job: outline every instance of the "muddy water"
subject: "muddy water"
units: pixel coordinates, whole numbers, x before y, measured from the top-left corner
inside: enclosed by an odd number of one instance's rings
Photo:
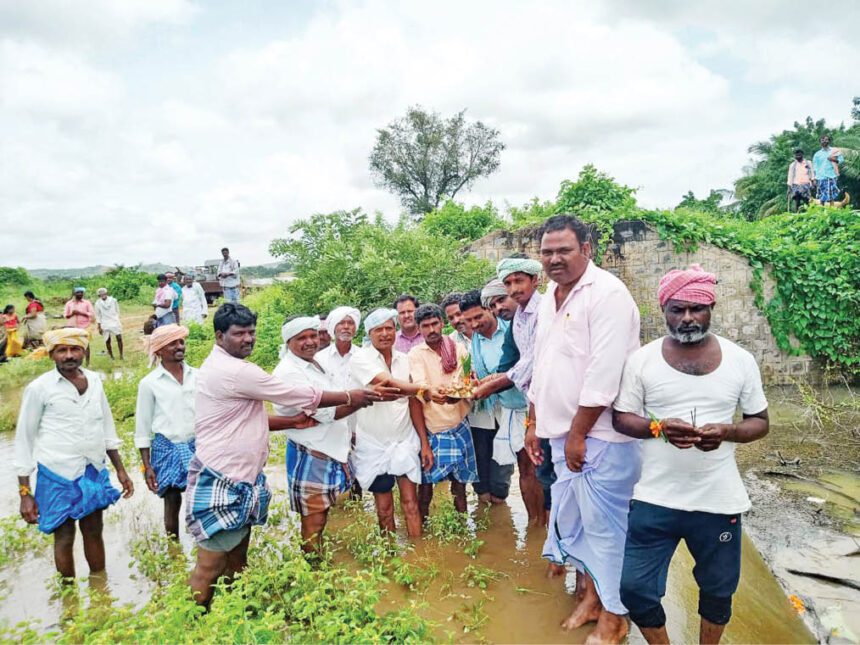
[[[550,580],[545,577],[546,566],[540,555],[546,531],[538,529],[526,530],[525,512],[516,488],[516,476],[508,504],[489,509],[489,527],[477,535],[484,542],[475,560],[464,554],[461,545],[442,545],[431,539],[418,544],[405,560],[419,567],[436,567],[439,572],[421,596],[392,583],[379,608],[401,608],[414,598],[425,602],[418,612],[437,623],[439,640],[534,643],[583,642],[589,628],[563,633],[558,624],[572,610],[573,575]],[[801,643],[814,642],[751,543],[744,540],[742,584],[735,598],[735,615],[723,638],[726,643],[770,642],[775,643]],[[153,583],[136,574],[128,545],[132,537],[160,526],[159,503],[135,473],[136,495],[130,500],[123,500],[106,512],[107,586],[117,601],[141,606],[145,601]],[[0,620],[38,619],[45,630],[56,625],[64,609],[50,581],[54,569],[48,549],[0,572]],[[669,619],[670,636],[680,643],[697,641],[698,621],[696,614],[697,592],[692,576],[690,556],[681,548],[670,571],[669,590],[664,603]],[[11,436],[0,437],[0,515],[16,513],[15,478],[11,468]],[[465,584],[460,575],[469,564],[493,569],[495,580],[490,582],[485,592]],[[283,466],[269,467],[276,500],[284,500]],[[80,540],[75,548],[80,575],[87,575]],[[350,520],[342,512],[333,518],[333,528]],[[187,534],[181,539],[187,552],[191,546]],[[634,627],[631,642],[643,642]],[[469,509],[473,515],[479,511],[472,500]],[[366,497],[367,511],[372,513],[372,502]]]

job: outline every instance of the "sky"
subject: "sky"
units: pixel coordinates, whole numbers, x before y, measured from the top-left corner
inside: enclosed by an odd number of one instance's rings
[[[270,262],[269,241],[286,235],[289,224],[315,213],[360,207],[395,221],[402,209],[397,198],[376,187],[367,167],[376,132],[415,104],[448,116],[460,110],[498,129],[506,146],[499,171],[456,198],[464,202],[521,205],[533,197],[554,199],[560,183],[590,162],[638,191],[640,205],[671,208],[691,189],[703,198],[711,188],[729,188],[749,162],[748,146],[809,116],[849,122],[860,49],[853,30],[860,20],[860,2],[831,0],[823,12],[795,0],[638,1],[630,0],[351,1],[81,0],[0,0],[0,265],[51,268],[159,262],[191,266],[216,257],[225,244],[244,265]]]

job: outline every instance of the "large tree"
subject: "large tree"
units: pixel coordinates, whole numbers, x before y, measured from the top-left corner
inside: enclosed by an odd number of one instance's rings
[[[416,106],[408,109],[406,115],[378,131],[376,142],[370,157],[370,170],[377,184],[397,195],[410,214],[421,216],[434,210],[444,201],[452,198],[462,189],[471,187],[477,179],[490,175],[499,167],[501,151],[506,147],[499,138],[499,131],[478,121],[470,123],[466,121],[464,110],[447,119]]]

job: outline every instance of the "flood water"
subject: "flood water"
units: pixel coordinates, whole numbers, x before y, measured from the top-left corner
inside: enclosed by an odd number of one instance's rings
[[[458,544],[443,545],[433,540],[422,541],[405,559],[419,567],[434,566],[440,571],[426,590],[421,614],[438,624],[439,640],[533,643],[582,642],[591,628],[587,626],[573,632],[563,632],[559,625],[572,609],[574,577],[546,579],[546,563],[539,557],[547,531],[539,529],[526,530],[526,516],[514,476],[509,503],[489,508],[489,527],[476,535],[484,542],[475,560],[466,555]],[[810,643],[815,642],[750,541],[744,539],[742,579],[734,604],[734,615],[722,642]],[[136,573],[129,549],[131,537],[161,526],[160,501],[147,490],[135,468],[135,496],[130,500],[121,500],[105,513],[105,538],[107,553],[107,586],[118,602],[141,606],[146,600],[153,583]],[[57,626],[63,607],[50,582],[54,572],[50,548],[0,571],[0,618],[15,622],[37,618],[44,630]],[[698,641],[697,590],[691,574],[692,562],[682,547],[672,563],[665,605],[670,635],[675,642]],[[12,435],[0,436],[0,515],[17,514],[16,480],[12,467]],[[489,568],[496,572],[485,593],[467,585],[459,575],[470,564]],[[379,605],[381,609],[404,607],[415,594],[393,583]],[[268,466],[276,502],[285,500],[283,466]],[[86,576],[86,566],[79,539],[75,549],[79,576]],[[332,517],[332,529],[350,520],[342,511]],[[643,642],[635,627],[631,628],[631,642]],[[190,538],[182,535],[184,549],[191,550]],[[372,514],[370,495],[365,495],[365,507]],[[470,500],[470,514],[478,512],[474,500]],[[464,625],[478,626],[477,631],[464,631]],[[437,499],[448,494],[441,485]]]

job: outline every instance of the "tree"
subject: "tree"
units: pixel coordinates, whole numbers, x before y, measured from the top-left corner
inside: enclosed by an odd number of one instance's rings
[[[860,122],[848,127],[841,123],[838,127],[829,127],[823,119],[815,121],[809,116],[803,123],[795,122],[794,128],[771,136],[767,141],[761,141],[750,146],[749,150],[755,157],[751,165],[746,168],[746,174],[735,182],[735,194],[740,199],[739,213],[748,219],[755,219],[787,210],[787,191],[786,180],[788,167],[792,160],[795,148],[801,148],[809,160],[818,149],[820,136],[826,133],[831,135],[833,145],[847,151],[845,172],[839,181],[840,187],[855,197],[860,189],[860,169],[854,151],[860,149]]]
[[[419,106],[408,108],[406,115],[378,131],[376,142],[370,156],[370,170],[377,184],[397,195],[410,214],[421,216],[438,208],[444,199],[453,199],[461,189],[470,188],[477,179],[490,175],[499,168],[501,151],[506,147],[499,138],[499,131],[485,125],[481,122],[467,123],[464,110],[445,120],[438,113],[426,111]]]
[[[490,200],[483,206],[474,206],[468,209],[462,204],[449,200],[441,207],[426,215],[420,226],[431,235],[443,235],[461,242],[469,242],[479,239],[491,231],[501,227],[504,223],[499,216],[496,208]]]
[[[588,214],[616,211],[620,209],[633,209],[636,205],[634,196],[635,189],[620,184],[607,174],[597,170],[593,165],[587,164],[581,171],[576,181],[565,180],[561,183],[556,204],[556,213],[569,213],[582,218]]]
[[[289,260],[293,265],[297,279],[286,286],[293,313],[324,312],[337,305],[350,304],[365,313],[377,307],[389,307],[400,293],[412,293],[422,300],[436,302],[450,291],[470,289],[482,286],[493,272],[493,266],[462,251],[460,242],[445,235],[432,235],[421,226],[389,225],[379,217],[372,222],[359,210],[348,212],[349,220],[344,222],[344,211],[325,215],[316,215],[291,227],[292,239],[273,241],[269,248],[272,254]]]
[[[737,202],[732,199],[733,195],[732,191],[724,189],[711,189],[708,197],[701,199],[696,198],[693,191],[689,191],[683,196],[681,201],[675,208],[683,208],[721,215],[721,216],[736,211],[739,206]]]

